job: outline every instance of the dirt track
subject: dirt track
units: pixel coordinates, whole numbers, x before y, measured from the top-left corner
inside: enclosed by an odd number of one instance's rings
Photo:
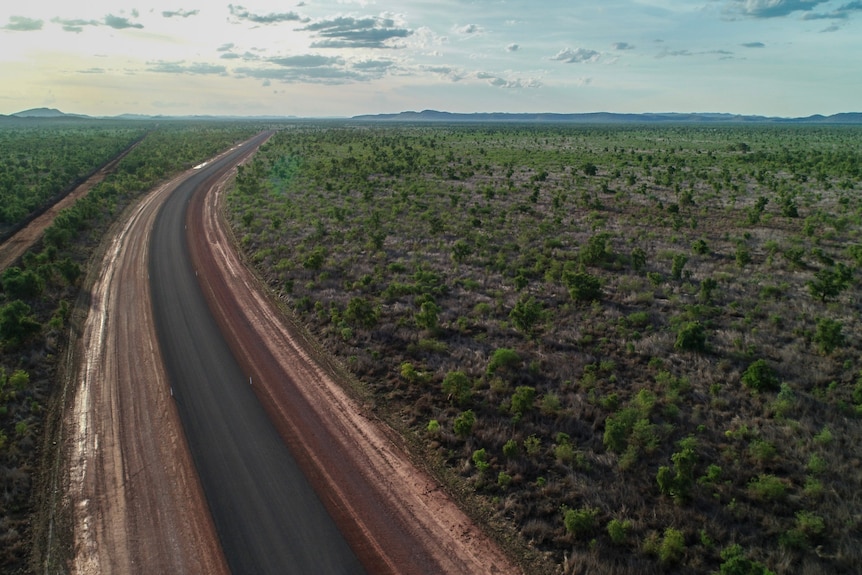
[[[147,279],[147,245],[157,209],[182,178],[150,194],[134,213],[105,255],[102,273],[93,287],[91,312],[82,338],[80,376],[73,411],[69,413],[67,436],[73,437],[68,490],[75,512],[76,573],[227,573],[226,567],[177,416],[155,338]],[[364,565],[373,573],[517,573],[499,550],[407,456],[387,427],[366,418],[361,407],[347,396],[327,368],[321,367],[302,338],[295,333],[235,254],[219,211],[218,194],[198,195],[188,223],[190,241],[204,290],[236,357],[259,384],[254,387],[264,407]],[[222,192],[227,177],[216,188]]]
[[[10,237],[0,245],[0,270],[4,270],[16,261],[43,236],[45,230],[53,221],[61,210],[70,206],[76,201],[87,194],[93,186],[104,180],[106,176],[114,170],[119,162],[141,142],[139,141],[129,147],[101,168],[94,174],[34,219],[23,228]]]

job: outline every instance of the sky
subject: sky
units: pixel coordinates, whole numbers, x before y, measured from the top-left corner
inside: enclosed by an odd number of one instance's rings
[[[477,112],[714,112],[789,117],[862,111],[862,0],[290,0],[152,0],[4,1],[0,11],[0,115],[42,106],[87,115],[150,114],[179,115],[291,115],[305,117],[334,117],[430,109],[464,113]]]

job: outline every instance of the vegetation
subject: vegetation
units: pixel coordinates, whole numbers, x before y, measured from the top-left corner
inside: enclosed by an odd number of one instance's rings
[[[859,271],[862,249],[862,134],[856,128],[708,127],[403,126],[382,127],[311,125],[280,132],[240,173],[228,200],[229,216],[242,249],[302,322],[376,397],[379,412],[423,448],[425,458],[470,491],[468,508],[491,521],[534,572],[547,572],[542,557],[552,558],[560,572],[639,573],[664,571],[741,573],[806,572],[852,573],[862,562],[858,497],[862,392],[859,359]]]
[[[37,192],[26,181],[52,182],[38,201],[16,211],[13,220],[33,208],[126,147],[133,139],[150,130],[144,141],[119,163],[116,170],[86,196],[61,212],[40,243],[26,253],[18,264],[0,272],[0,543],[0,572],[35,572],[33,552],[38,524],[34,516],[40,477],[40,452],[45,444],[45,435],[58,425],[59,413],[52,411],[52,396],[57,390],[57,365],[73,323],[71,316],[90,262],[95,250],[113,219],[131,202],[172,174],[191,167],[259,131],[258,126],[214,123],[165,125],[157,128],[134,123],[125,126],[95,122],[58,129],[52,126],[22,130],[0,130],[0,146],[10,146],[0,157],[0,174],[15,174],[14,183],[23,185],[24,195]],[[0,189],[12,194],[7,180],[0,176]],[[4,207],[16,204],[12,196],[4,196]]]
[[[80,124],[66,124],[62,126],[36,127],[25,124],[0,130],[0,235],[24,220],[31,214],[81,182],[135,141],[145,134],[145,126],[128,124],[84,122]]]

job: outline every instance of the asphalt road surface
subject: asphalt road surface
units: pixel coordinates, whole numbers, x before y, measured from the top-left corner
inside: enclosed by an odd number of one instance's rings
[[[186,436],[227,561],[233,573],[278,574],[364,574],[364,569],[309,484],[261,406],[252,389],[253,383],[235,360],[204,299],[189,256],[185,228],[187,206],[194,193],[212,184],[244,154],[243,147],[205,167],[178,187],[160,211],[152,233],[150,248],[150,280],[156,328],[162,353]]]

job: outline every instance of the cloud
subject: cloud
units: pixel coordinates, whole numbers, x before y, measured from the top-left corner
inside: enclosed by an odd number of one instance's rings
[[[550,59],[567,63],[588,63],[595,62],[600,58],[601,54],[594,50],[582,48],[578,48],[574,50],[567,48],[559,52]]]
[[[847,12],[837,12],[825,13],[814,13],[810,12],[805,14],[802,19],[806,21],[818,20],[831,19],[847,19],[849,15]]]
[[[226,52],[234,48],[236,44],[232,43],[226,43],[219,46],[216,50],[219,52]]]
[[[675,57],[684,57],[691,56],[694,54],[686,49],[678,50],[674,50],[664,49],[656,55],[656,58]]]
[[[84,26],[99,26],[100,22],[93,20],[71,19],[52,18],[51,22],[61,24],[64,31],[79,33],[82,31]]]
[[[42,29],[43,24],[43,20],[39,19],[32,19],[21,16],[9,16],[9,22],[3,29],[14,31],[34,31]]]
[[[199,10],[185,10],[181,9],[174,11],[164,11],[161,13],[163,17],[167,18],[171,18],[175,16],[186,18],[199,14]]]
[[[111,14],[109,14],[104,17],[104,24],[115,29],[122,29],[131,28],[142,29],[143,25],[139,23],[133,23],[128,18],[115,16]]]
[[[396,27],[394,20],[390,18],[378,17],[355,18],[351,17],[337,17],[329,20],[321,20],[306,26],[300,30],[315,32],[322,40],[313,42],[310,47],[323,48],[391,48],[387,41],[398,38],[406,38],[413,33],[410,29]]]
[[[177,62],[172,62],[159,61],[155,62],[148,62],[148,71],[159,73],[178,74],[209,75],[226,75],[226,68],[222,66],[205,63],[193,63],[186,65],[183,61]]]
[[[252,13],[242,6],[229,4],[228,8],[232,16],[238,20],[243,20],[259,24],[269,24],[294,21],[297,22],[307,22],[307,19],[294,12],[280,13],[271,13],[264,15]]]
[[[484,30],[480,26],[473,24],[468,24],[463,26],[455,28],[455,31],[460,34],[466,35],[470,35],[480,33]]]
[[[271,58],[267,61],[284,67],[307,68],[313,68],[325,66],[330,66],[343,63],[343,59],[335,57],[328,57],[317,55],[301,55],[278,58]]]
[[[857,0],[852,2],[851,2],[840,7],[836,10],[839,12],[862,11],[862,1]]]
[[[836,25],[837,24],[833,24],[829,26],[820,31],[822,33],[828,33],[835,32],[839,30],[840,30],[840,26]]]
[[[739,13],[745,16],[756,18],[770,18],[786,16],[799,11],[809,12],[821,4],[830,0],[729,0],[728,9],[732,13]]]
[[[612,44],[612,45],[615,50],[619,50],[621,51],[628,50],[632,50],[636,47],[626,42],[616,42]]]
[[[506,49],[509,52],[515,52],[519,50],[520,46],[516,43],[512,43],[507,46]]]
[[[492,74],[481,72],[479,72],[475,74],[476,79],[485,80],[490,86],[506,89],[538,88],[542,86],[541,81],[532,78],[524,79],[517,78],[515,79],[507,79]]]
[[[749,42],[741,44],[743,47],[750,48],[764,48],[765,44],[761,42],[757,41],[753,42]]]

